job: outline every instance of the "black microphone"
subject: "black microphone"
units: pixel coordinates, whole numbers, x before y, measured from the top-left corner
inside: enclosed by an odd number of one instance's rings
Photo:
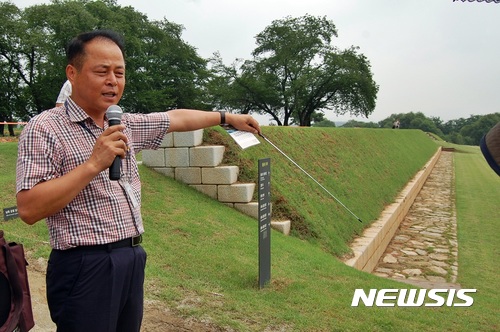
[[[121,119],[123,112],[120,106],[112,105],[107,108],[106,115],[108,119],[108,125],[110,126],[117,125],[121,124]],[[109,169],[109,176],[110,180],[119,180],[121,175],[120,176],[121,170],[121,160],[119,156],[116,156],[114,160]]]

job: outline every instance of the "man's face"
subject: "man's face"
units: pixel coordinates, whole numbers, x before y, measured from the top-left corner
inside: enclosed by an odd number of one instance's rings
[[[97,38],[88,43],[85,47],[85,56],[80,70],[70,65],[67,69],[67,73],[72,85],[72,94],[71,98],[90,115],[103,115],[109,106],[118,104],[123,92],[125,84],[125,62],[121,50],[116,44],[109,40]]]

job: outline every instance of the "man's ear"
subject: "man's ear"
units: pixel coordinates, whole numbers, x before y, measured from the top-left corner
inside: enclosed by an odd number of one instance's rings
[[[77,69],[72,65],[67,65],[66,70],[66,75],[68,80],[73,84],[73,82],[77,74]]]

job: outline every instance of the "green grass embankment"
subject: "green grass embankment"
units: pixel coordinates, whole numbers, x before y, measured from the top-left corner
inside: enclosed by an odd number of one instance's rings
[[[324,190],[296,166],[269,144],[262,139],[260,144],[243,151],[234,146],[227,135],[215,139],[216,135],[211,135],[212,139],[228,146],[228,159],[238,160],[245,167],[241,179],[257,182],[257,159],[271,157],[271,180],[274,219],[286,218],[292,221],[292,234],[319,244],[328,251],[337,255],[349,253],[348,242],[378,217],[385,206],[392,203],[406,184],[425,164],[436,151],[438,146],[421,130],[364,129],[275,127],[263,127],[263,134],[316,180],[358,217],[364,222],[361,223]]]

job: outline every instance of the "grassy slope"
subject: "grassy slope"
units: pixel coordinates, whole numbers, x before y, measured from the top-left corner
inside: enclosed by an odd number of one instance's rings
[[[361,233],[362,229],[378,218],[383,208],[394,201],[396,195],[437,150],[437,145],[420,130],[350,129],[279,127],[265,127],[263,131],[265,136],[321,184],[334,196],[364,222],[361,223],[324,190],[299,169],[266,142],[246,150],[241,155],[252,160],[254,173],[249,177],[257,180],[256,167],[258,158],[271,157],[272,179],[273,211],[283,213],[291,219],[294,234],[320,244],[326,250],[340,256],[349,251],[347,244],[354,235]]]
[[[498,233],[498,218],[494,219],[498,199],[498,178],[491,176],[477,152],[463,155],[472,159],[457,158],[457,179],[479,172],[486,174],[468,184],[481,187],[480,208],[478,212],[475,204],[465,205],[473,196],[465,185],[457,181],[457,191],[459,206],[459,279],[465,287],[479,289],[472,308],[350,308],[355,288],[408,288],[402,284],[357,271],[344,265],[320,247],[330,248],[319,241],[319,246],[295,237],[285,237],[275,231],[272,235],[272,281],[268,288],[258,291],[257,225],[255,221],[183,185],[143,167],[141,171],[143,182],[143,213],[146,230],[144,246],[148,252],[147,281],[147,296],[161,299],[171,308],[183,314],[213,321],[222,326],[228,326],[240,331],[286,330],[291,331],[498,331],[498,299],[496,267],[498,262],[498,249],[489,240]],[[324,148],[317,153],[308,148],[308,158],[302,158],[293,142],[302,146],[309,140],[297,129],[284,129],[288,134],[276,128],[265,128],[265,134],[328,188],[366,222],[377,217],[376,206],[381,209],[404,184],[403,180],[389,180],[394,192],[382,195],[388,185],[379,173],[410,178],[423,164],[412,166],[415,171],[399,171],[423,145],[428,145],[428,140],[415,131],[386,131],[388,140],[382,142],[369,130],[338,130],[340,138],[332,144],[338,159],[329,161],[331,150]],[[44,255],[49,251],[46,230],[42,222],[32,227],[15,221],[1,224],[11,239],[24,242],[28,250]],[[0,149],[0,185],[5,189],[0,196],[3,206],[15,205],[13,194],[15,144],[1,144]],[[273,192],[277,186],[275,181],[282,167],[289,180],[302,178],[271,150],[266,150],[262,157],[273,157]],[[322,192],[309,185],[309,189],[295,189],[293,193],[310,192],[312,201],[328,200]],[[312,173],[316,153],[331,166],[324,172]],[[339,176],[331,181],[326,175],[333,167],[338,173],[350,172],[357,181],[348,181]],[[339,222],[330,224],[353,225],[360,224],[336,207]],[[363,142],[373,150],[369,156],[355,157]],[[312,212],[326,207],[308,206],[306,210]],[[470,170],[462,168],[472,162],[476,165]],[[296,186],[308,185],[306,180],[301,181]],[[317,230],[328,227],[311,225]],[[286,198],[300,203],[300,198]],[[266,148],[262,145],[248,150]],[[384,164],[396,164],[395,169]],[[400,153],[389,154],[393,149]]]

